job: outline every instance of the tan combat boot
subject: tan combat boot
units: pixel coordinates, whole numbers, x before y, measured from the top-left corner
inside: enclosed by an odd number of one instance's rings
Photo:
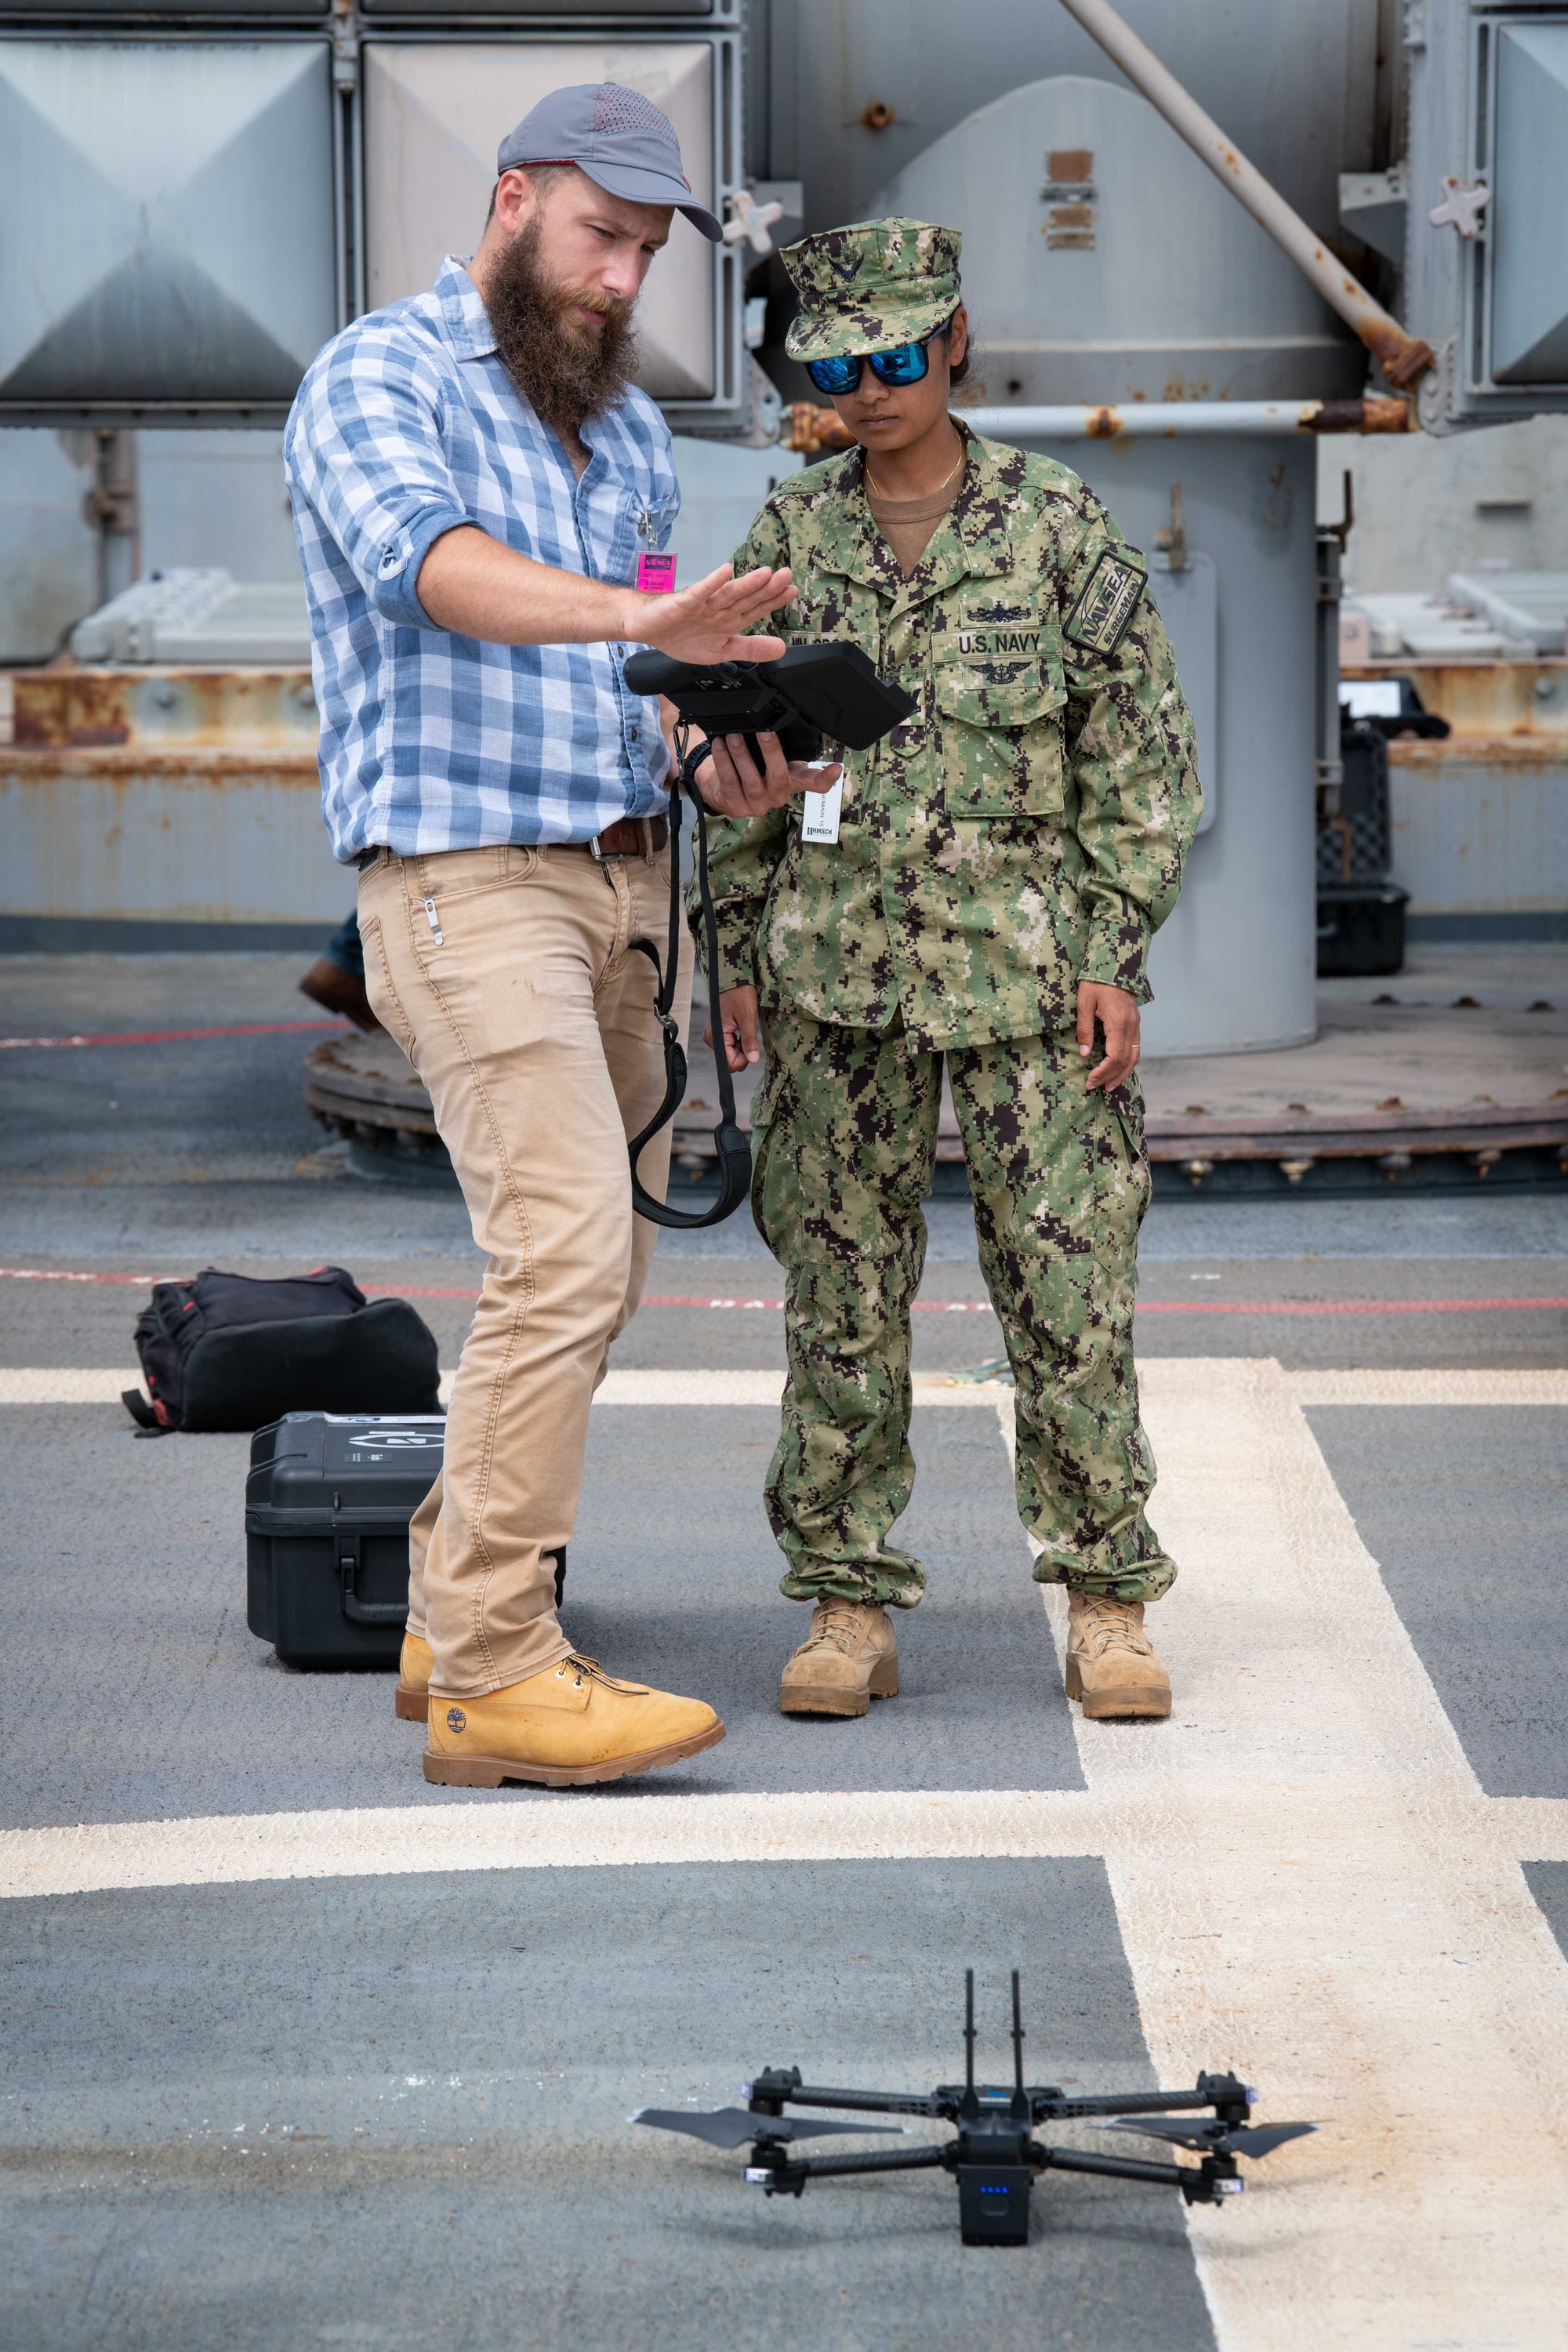
[[[402,1644],[398,1682],[395,1693],[395,1714],[399,1718],[426,1724],[428,1712],[428,1694],[433,1661],[431,1649],[423,1637],[406,1632]]]
[[[1069,1591],[1069,1636],[1065,1678],[1067,1697],[1082,1702],[1085,1717],[1168,1717],[1172,1708],[1170,1678],[1154,1653],[1143,1627],[1143,1606],[1073,1591]]]
[[[559,1787],[585,1785],[636,1775],[699,1753],[722,1739],[726,1727],[710,1706],[612,1678],[594,1660],[574,1655],[490,1695],[454,1698],[431,1691],[428,1705],[428,1741],[423,1767],[426,1780],[446,1785],[496,1788],[508,1779]]]
[[[779,1705],[782,1712],[850,1717],[866,1715],[872,1698],[897,1696],[900,1686],[894,1629],[887,1610],[880,1606],[831,1598],[816,1605],[808,1637],[790,1656],[781,1678]]]

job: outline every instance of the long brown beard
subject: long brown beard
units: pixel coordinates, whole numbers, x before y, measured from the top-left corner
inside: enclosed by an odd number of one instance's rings
[[[563,436],[574,436],[584,422],[621,398],[637,355],[631,304],[605,294],[553,283],[545,277],[540,262],[540,224],[537,219],[518,234],[493,265],[484,294],[500,355],[519,391],[544,423]],[[566,322],[565,313],[580,303],[598,312],[604,323],[596,331]]]

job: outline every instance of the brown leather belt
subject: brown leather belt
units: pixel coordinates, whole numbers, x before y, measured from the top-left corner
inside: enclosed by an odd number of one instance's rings
[[[648,818],[626,817],[617,821],[595,836],[580,845],[601,861],[606,857],[647,856],[662,851],[668,842],[668,824],[663,814]]]

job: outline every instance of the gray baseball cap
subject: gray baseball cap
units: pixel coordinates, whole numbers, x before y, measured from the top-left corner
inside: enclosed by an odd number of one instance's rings
[[[682,170],[678,137],[668,117],[645,95],[613,81],[561,88],[543,99],[501,142],[497,157],[497,173],[535,163],[574,163],[606,192],[632,202],[676,206],[710,242],[721,241],[721,224],[710,211],[694,201]]]

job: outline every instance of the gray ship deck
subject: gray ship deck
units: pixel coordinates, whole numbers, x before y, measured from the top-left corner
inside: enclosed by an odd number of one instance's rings
[[[136,1443],[119,1404],[145,1279],[216,1262],[276,1273],[331,1258],[417,1302],[455,1361],[478,1276],[455,1197],[359,1184],[308,1119],[298,1086],[308,1034],[276,1033],[0,1055],[0,1444],[4,1456],[0,1921],[9,1995],[0,2145],[8,2214],[7,2333],[42,2352],[464,2344],[682,2352],[787,2332],[811,2347],[926,2352],[982,2334],[1002,2352],[1093,2343],[1100,2352],[1550,2345],[1568,2303],[1568,1789],[1563,1551],[1568,1370],[1568,1187],[1226,1200],[1183,1186],[1146,1227],[1140,1343],[1162,1530],[1184,1570],[1156,1624],[1178,1691],[1169,1725],[1084,1725],[1061,1695],[1059,1609],[1042,1605],[1008,1492],[1009,1391],[951,1378],[999,1354],[964,1202],[937,1200],[917,1333],[919,1487],[905,1527],[931,1571],[928,1603],[900,1628],[904,1692],[858,1724],[785,1723],[772,1708],[773,1675],[800,1621],[783,1601],[759,1496],[783,1360],[778,1270],[743,1223],[661,1242],[650,1292],[595,1410],[566,1623],[607,1662],[703,1692],[728,1718],[727,1740],[679,1770],[581,1797],[430,1789],[384,1676],[293,1675],[245,1631],[238,1436]],[[1027,2252],[965,2252],[944,2179],[813,2188],[799,2206],[742,2189],[738,2159],[626,2128],[638,2104],[723,2104],[757,2063],[914,2085],[956,2070],[963,1967],[974,1964],[998,2065],[1005,1969],[1023,1968],[1031,2076],[1089,2084],[1172,2083],[1229,2063],[1263,2091],[1260,2116],[1317,2116],[1326,2128],[1268,2159],[1234,2209],[1187,2217],[1168,2190],[1047,2178]],[[0,961],[0,1032],[16,1038],[303,1022],[295,958],[16,958]],[[1562,950],[1540,950],[1516,990],[1479,957],[1454,992],[1568,999]],[[1268,1089],[1262,1056],[1226,1081]]]

